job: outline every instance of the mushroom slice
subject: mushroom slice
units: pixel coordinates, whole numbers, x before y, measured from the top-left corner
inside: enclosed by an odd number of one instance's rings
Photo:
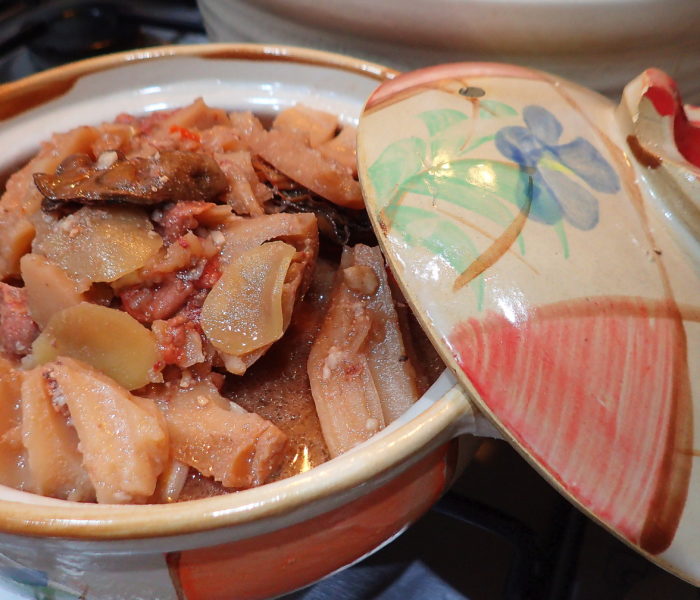
[[[179,151],[164,151],[149,158],[139,157],[128,159],[116,151],[103,152],[94,163],[87,154],[71,155],[60,164],[55,174],[35,173],[33,177],[35,185],[45,199],[44,208],[51,210],[66,202],[75,202],[83,204],[108,203],[129,203],[141,205],[151,205],[169,201],[195,200],[204,201],[215,199],[228,190],[228,183],[221,169],[212,157],[203,153]]]

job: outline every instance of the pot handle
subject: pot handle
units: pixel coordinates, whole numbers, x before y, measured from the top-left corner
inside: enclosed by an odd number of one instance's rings
[[[439,380],[443,386],[448,387],[447,391],[442,394],[440,400],[444,402],[453,403],[459,406],[461,414],[456,423],[455,436],[470,434],[479,437],[486,437],[498,439],[503,439],[502,435],[486,416],[480,411],[467,392],[448,369],[444,371]]]

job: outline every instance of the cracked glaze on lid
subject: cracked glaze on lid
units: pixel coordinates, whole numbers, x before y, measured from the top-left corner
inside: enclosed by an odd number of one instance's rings
[[[696,583],[700,580],[700,473],[698,469],[700,442],[692,421],[700,400],[700,243],[700,110],[683,106],[673,83],[664,73],[650,69],[628,85],[620,107],[590,91],[545,73],[505,65],[466,63],[422,69],[383,84],[368,100],[360,125],[358,143],[360,174],[368,208],[392,268],[429,335],[480,408],[490,416],[510,440],[566,494],[630,544],[665,567]]]

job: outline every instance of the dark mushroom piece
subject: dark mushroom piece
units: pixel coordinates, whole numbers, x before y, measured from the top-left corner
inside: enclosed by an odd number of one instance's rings
[[[370,221],[365,211],[340,207],[320,197],[313,194],[304,188],[285,191],[277,190],[272,200],[268,201],[266,212],[304,213],[309,212],[316,215],[320,234],[333,244],[339,247],[361,243],[375,246],[377,242]]]
[[[128,159],[116,151],[103,152],[95,162],[86,154],[77,154],[67,157],[58,167],[55,174],[37,173],[33,175],[35,184],[44,198],[43,209],[52,211],[65,203],[91,204],[126,203],[141,205],[151,205],[167,202],[215,200],[228,189],[227,179],[214,159],[207,154],[179,151],[161,152],[149,158],[139,157]]]

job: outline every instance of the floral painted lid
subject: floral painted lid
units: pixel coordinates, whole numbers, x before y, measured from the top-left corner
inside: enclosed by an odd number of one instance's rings
[[[430,337],[480,410],[490,417],[504,435],[568,497],[641,552],[690,581],[700,583],[700,439],[692,417],[700,412],[700,110],[682,105],[673,82],[662,72],[650,69],[628,85],[619,106],[589,90],[544,73],[504,65],[469,63],[434,67],[406,74],[382,85],[368,100],[359,128],[358,149],[361,182],[376,231],[399,282]]]

